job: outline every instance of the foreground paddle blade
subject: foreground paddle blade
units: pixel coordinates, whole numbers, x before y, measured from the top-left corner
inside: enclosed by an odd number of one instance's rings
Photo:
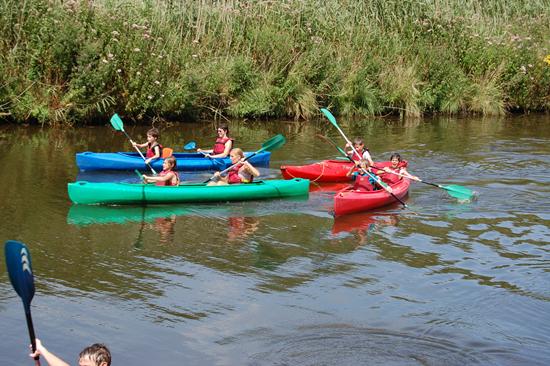
[[[445,189],[449,195],[460,200],[470,200],[474,197],[475,193],[469,189],[465,187],[457,185],[449,185],[445,186],[441,186],[441,188]]]
[[[324,108],[321,108],[321,112],[325,115],[330,122],[332,124],[337,127],[339,127],[338,126],[337,122],[335,118],[330,111]]]
[[[112,117],[111,116],[110,122],[114,129],[118,131],[123,131],[124,129],[123,122],[116,112]]]
[[[286,139],[283,135],[279,134],[278,134],[263,143],[261,151],[271,151],[276,149],[280,147],[286,143]]]
[[[35,292],[34,280],[32,271],[31,258],[30,254],[25,244],[17,241],[7,241],[5,244],[5,252],[6,262],[10,280],[11,283],[17,293],[21,298],[26,308],[29,307]]]
[[[186,150],[192,150],[196,149],[196,142],[194,141],[190,141],[185,145],[184,145],[183,149]]]

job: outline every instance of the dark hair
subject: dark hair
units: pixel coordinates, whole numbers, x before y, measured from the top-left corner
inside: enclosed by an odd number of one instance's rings
[[[159,130],[156,128],[152,128],[147,131],[147,134],[152,136],[156,139],[160,138],[159,137]]]
[[[229,133],[229,129],[227,124],[223,123],[219,125],[218,125],[217,129],[221,129],[225,131],[226,135],[230,134]]]
[[[399,153],[393,153],[390,157],[390,161],[395,158],[397,158],[400,163],[402,161],[402,159]]]
[[[111,365],[111,354],[109,350],[105,344],[96,343],[82,350],[79,355],[79,359],[87,358],[93,362],[97,366],[101,365],[101,363],[105,363],[109,366]]]
[[[364,142],[362,138],[356,137],[355,139],[354,137],[353,144],[361,145],[364,145]]]

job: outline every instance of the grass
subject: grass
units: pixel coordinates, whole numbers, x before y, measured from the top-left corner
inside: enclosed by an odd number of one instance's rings
[[[283,118],[310,119],[318,115],[320,106],[330,106],[336,113],[346,115],[399,115],[405,118],[417,118],[425,114],[466,114],[499,115],[510,112],[550,111],[550,0],[464,0],[441,0],[428,2],[420,0],[377,0],[369,2],[346,2],[335,0],[185,0],[98,0],[94,1],[28,0],[4,0],[0,5],[0,29],[4,35],[0,43],[0,118],[17,122],[31,122],[54,125],[91,123],[108,118],[115,111],[135,120],[158,118]]]

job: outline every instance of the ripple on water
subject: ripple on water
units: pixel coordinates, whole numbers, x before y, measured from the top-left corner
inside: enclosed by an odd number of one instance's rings
[[[500,364],[480,351],[472,351],[447,340],[419,335],[395,332],[381,329],[361,328],[343,324],[304,327],[298,328],[294,334],[274,337],[267,340],[267,350],[251,356],[251,365],[361,365],[495,365]]]

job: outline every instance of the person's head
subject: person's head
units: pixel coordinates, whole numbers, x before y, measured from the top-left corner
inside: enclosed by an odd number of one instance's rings
[[[369,163],[367,159],[361,158],[359,162],[359,164],[360,168],[365,169],[365,170],[369,168]]]
[[[152,128],[147,131],[147,138],[148,142],[153,142],[159,139],[159,132],[157,128]]]
[[[175,157],[171,156],[166,158],[165,157],[163,164],[163,170],[168,171],[168,170],[172,171],[176,169],[177,165],[177,161],[176,161]]]
[[[242,149],[238,148],[233,148],[230,152],[230,158],[232,163],[234,164],[236,163],[243,158],[244,158],[244,153]]]
[[[227,124],[220,124],[217,128],[217,132],[218,136],[222,137],[225,136],[229,135],[229,129]]]
[[[364,144],[363,139],[356,137],[353,141],[353,145],[356,150],[362,150],[364,148]]]
[[[78,362],[79,366],[111,366],[111,355],[109,349],[103,344],[96,343],[82,350],[79,355],[79,360]]]
[[[392,167],[397,167],[402,160],[400,154],[398,153],[394,153],[390,156],[390,160],[392,164]]]

